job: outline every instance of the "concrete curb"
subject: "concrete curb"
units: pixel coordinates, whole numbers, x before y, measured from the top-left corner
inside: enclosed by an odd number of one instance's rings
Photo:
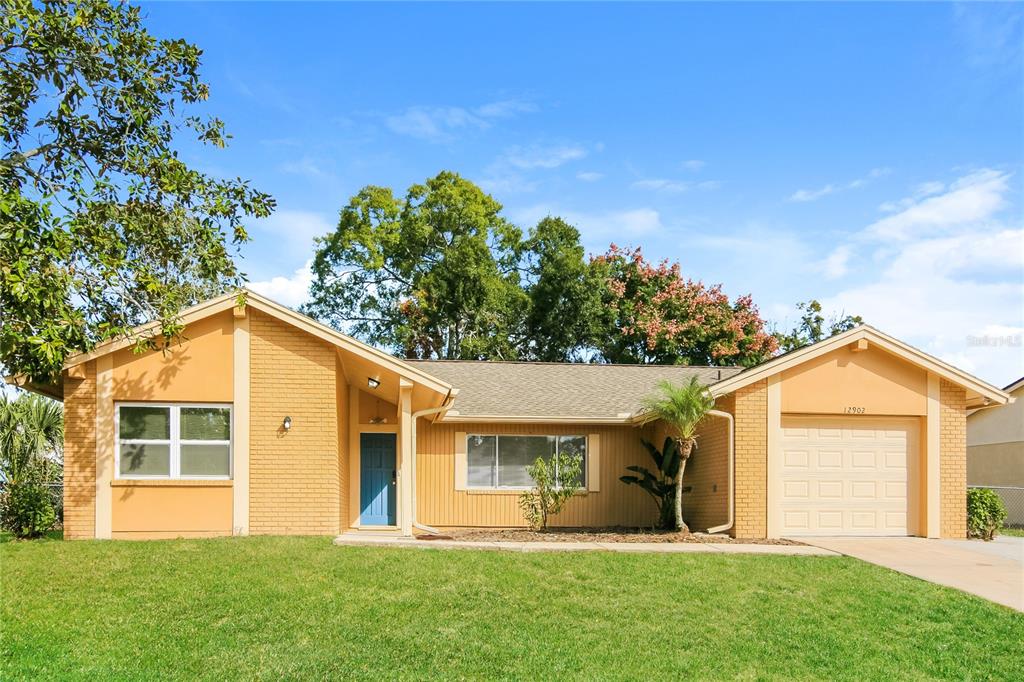
[[[836,552],[823,548],[804,545],[777,545],[714,543],[613,543],[591,542],[491,542],[444,540],[420,540],[404,537],[370,536],[358,536],[346,534],[336,537],[333,543],[338,546],[366,546],[435,549],[528,552],[579,552],[602,551],[626,553],[647,553],[670,554],[692,553],[747,554],[801,556],[841,556]]]

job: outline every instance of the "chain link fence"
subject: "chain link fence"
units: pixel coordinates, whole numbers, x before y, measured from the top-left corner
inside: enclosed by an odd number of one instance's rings
[[[969,488],[987,488],[993,490],[1003,501],[1007,510],[1007,518],[1004,524],[1009,527],[1024,528],[1024,487],[971,485]]]

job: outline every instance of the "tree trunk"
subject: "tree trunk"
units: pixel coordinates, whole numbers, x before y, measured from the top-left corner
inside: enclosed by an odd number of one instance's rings
[[[679,470],[675,482],[675,492],[674,509],[676,529],[689,533],[689,530],[683,519],[682,510],[682,497],[683,487],[682,483],[686,464],[692,452],[693,442],[692,438],[678,442],[680,461]]]

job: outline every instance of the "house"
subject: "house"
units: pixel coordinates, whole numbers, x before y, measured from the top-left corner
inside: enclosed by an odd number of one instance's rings
[[[993,487],[1003,498],[1009,513],[1007,523],[1024,526],[1024,398],[1024,376],[1004,388],[1003,391],[1015,398],[1014,402],[994,408],[970,411],[967,417],[967,481],[969,486]]]
[[[524,467],[536,457],[569,451],[584,456],[581,490],[555,521],[565,526],[643,526],[653,522],[654,506],[644,491],[618,481],[628,465],[649,463],[640,438],[660,441],[665,431],[656,424],[640,426],[640,401],[663,379],[681,382],[695,375],[717,396],[716,409],[701,427],[698,448],[687,469],[685,515],[692,528],[754,538],[821,534],[965,536],[966,414],[972,408],[1009,402],[1006,393],[865,325],[749,369],[731,368],[400,360],[249,291],[209,300],[183,312],[185,341],[162,352],[135,353],[129,341],[113,341],[69,360],[58,384],[28,386],[64,401],[66,416],[65,479],[65,536],[71,538],[149,538],[262,534],[333,534],[385,528],[407,534],[430,528],[523,525],[516,497],[529,480]]]

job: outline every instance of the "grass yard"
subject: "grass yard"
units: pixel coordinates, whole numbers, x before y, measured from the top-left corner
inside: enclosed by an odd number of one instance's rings
[[[999,530],[999,534],[1010,536],[1020,537],[1024,537],[1024,528],[1017,528],[1005,527]]]
[[[10,542],[0,545],[2,585],[1,679],[160,679],[496,677],[625,678],[651,677],[892,679],[897,678],[1022,678],[1024,674],[1024,615],[970,596],[846,558],[717,555],[543,554],[335,547],[325,538],[248,538],[211,540],[142,542]]]

